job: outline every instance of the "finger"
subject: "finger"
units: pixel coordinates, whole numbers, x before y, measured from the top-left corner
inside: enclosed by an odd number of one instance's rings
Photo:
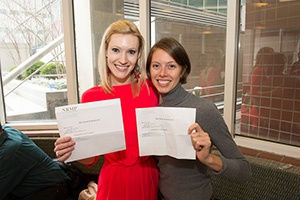
[[[59,144],[55,146],[54,151],[55,152],[70,148],[70,147],[74,147],[76,143],[74,142],[76,141],[72,140],[71,141],[64,143]]]
[[[59,161],[63,162],[68,159],[71,155],[71,152],[68,153],[63,155],[64,156],[59,157]]]
[[[198,140],[201,135],[201,134],[197,132],[194,132],[190,134],[192,141],[197,142],[195,141],[199,141]]]
[[[65,137],[59,138],[55,141],[54,145],[56,146],[62,143],[64,143],[68,142],[72,140],[72,137],[71,136],[67,136]]]
[[[191,125],[188,130],[188,134],[190,134],[194,132],[197,132],[201,134],[203,132],[204,132],[198,123],[195,123]]]
[[[198,141],[197,141],[194,146],[194,149],[197,151],[201,151],[203,149],[203,145]]]
[[[73,151],[75,148],[76,147],[72,146],[61,150],[56,151],[56,156],[59,158],[65,155],[66,154],[67,154]]]
[[[192,145],[193,145],[195,149],[197,149],[197,145],[198,147],[202,141],[201,137],[198,136],[197,133],[192,133],[191,136]]]

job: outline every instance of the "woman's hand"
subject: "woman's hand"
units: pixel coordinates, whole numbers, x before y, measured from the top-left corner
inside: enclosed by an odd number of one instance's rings
[[[220,157],[217,156],[210,153],[211,144],[211,140],[208,134],[209,133],[204,132],[197,122],[196,124],[191,125],[188,130],[188,133],[191,137],[192,142],[193,146],[196,151],[196,155],[200,162],[217,172],[221,170],[223,166],[223,163]]]
[[[202,130],[198,123],[195,123],[189,127],[188,132],[189,133],[191,137],[192,143],[196,152],[197,157],[200,161],[201,162],[205,164],[207,159],[208,159],[210,152],[211,142],[210,138],[208,134]]]
[[[69,158],[72,153],[72,152],[75,148],[75,143],[70,136],[65,136],[67,137],[58,138],[54,144],[55,145],[54,152],[56,153],[56,157],[59,158],[59,161],[63,162],[68,158]]]

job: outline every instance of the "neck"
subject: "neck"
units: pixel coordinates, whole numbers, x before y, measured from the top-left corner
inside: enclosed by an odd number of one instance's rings
[[[130,77],[127,77],[123,79],[119,79],[115,77],[114,78],[111,74],[110,79],[110,81],[112,86],[117,86],[130,84],[132,81],[132,77],[130,74]]]
[[[162,94],[161,95],[163,101],[162,105],[168,107],[175,106],[181,103],[189,94],[190,93],[186,92],[184,88],[182,88],[181,83],[177,83],[179,84],[172,90],[168,93]]]

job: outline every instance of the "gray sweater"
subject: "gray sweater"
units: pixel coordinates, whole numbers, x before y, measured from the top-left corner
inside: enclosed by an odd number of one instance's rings
[[[220,157],[223,163],[223,167],[220,171],[216,173],[237,181],[246,181],[250,179],[251,175],[251,170],[250,165],[237,146],[232,138],[226,125],[222,117],[216,107],[212,102],[200,98],[186,91],[179,83],[172,91],[167,94],[161,94],[163,102],[162,102],[161,106],[168,107],[183,107],[196,108],[196,121],[204,131],[208,133],[211,139],[212,145],[215,145],[222,154]],[[167,156],[157,156],[159,172],[160,176],[159,183],[159,188],[161,192],[166,200],[182,200],[186,199],[191,200],[209,200],[212,194],[212,187],[210,183],[210,179],[207,167],[198,160],[187,160],[177,159]]]

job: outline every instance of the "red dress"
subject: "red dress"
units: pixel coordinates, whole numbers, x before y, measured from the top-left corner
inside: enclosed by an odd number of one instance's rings
[[[144,83],[138,97],[133,98],[131,87],[131,84],[113,87],[115,91],[111,94],[105,93],[101,86],[96,86],[86,91],[82,96],[82,103],[119,98],[121,99],[121,103],[125,135],[126,146],[126,150],[116,152],[107,154],[104,155],[105,161],[100,173],[98,183],[97,200],[156,200],[157,198],[159,174],[153,157],[149,156],[140,157],[139,153],[136,122],[135,108],[153,107],[158,105],[158,94],[149,81],[149,94],[147,88]],[[95,162],[99,159],[97,158]]]

